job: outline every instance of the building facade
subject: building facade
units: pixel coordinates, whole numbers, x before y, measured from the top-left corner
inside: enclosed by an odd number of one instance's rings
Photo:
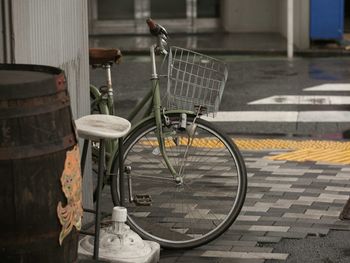
[[[89,8],[90,34],[140,34],[148,32],[144,22],[146,18],[150,17],[154,18],[173,32],[191,33],[214,32],[243,33],[277,33],[287,38],[287,0],[179,0],[175,1],[171,0],[106,0],[102,1],[94,0],[89,0]],[[300,48],[309,48],[309,32],[310,4],[309,0],[293,0],[294,11],[293,18],[294,45]]]

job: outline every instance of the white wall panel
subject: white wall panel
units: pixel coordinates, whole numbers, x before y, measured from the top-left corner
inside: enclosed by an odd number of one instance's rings
[[[287,34],[287,0],[223,0],[222,17],[223,26],[226,31],[231,33],[244,32],[277,32],[286,38]],[[294,4],[294,43],[299,48],[305,49],[309,48],[309,4],[310,0],[293,0]]]
[[[73,117],[76,118],[90,113],[89,82],[88,47],[88,15],[87,0],[12,0],[12,16],[14,44],[14,62],[19,63],[48,65],[61,68],[65,71],[67,79],[70,94]],[[91,207],[92,201],[92,180],[91,176],[84,176],[84,207]],[[85,171],[91,171],[91,164],[88,163]]]
[[[13,20],[15,52],[15,63],[27,63],[49,65],[59,67],[65,70],[67,77],[71,99],[73,114],[76,117],[84,115],[89,113],[89,95],[88,90],[89,80],[88,57],[88,36],[87,3],[83,0],[63,0],[59,1],[53,0],[31,0],[27,1],[17,0],[13,0]]]
[[[5,59],[4,40],[5,42],[5,25],[3,24],[4,12],[3,8],[3,4],[0,0],[0,63],[4,63]]]
[[[224,29],[229,32],[279,32],[279,15],[278,2],[282,0],[226,0],[223,1],[224,5],[223,12],[223,21]]]

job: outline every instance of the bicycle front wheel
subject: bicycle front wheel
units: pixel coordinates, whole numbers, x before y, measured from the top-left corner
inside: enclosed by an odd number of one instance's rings
[[[125,206],[128,210],[128,225],[143,238],[156,241],[164,248],[189,248],[199,246],[212,240],[227,230],[237,217],[242,207],[245,197],[247,182],[245,165],[237,147],[233,143],[231,139],[210,123],[198,118],[193,125],[194,117],[187,116],[187,130],[180,126],[180,116],[170,116],[170,124],[163,126],[165,147],[169,160],[179,175],[177,179],[171,175],[159,149],[157,138],[155,121],[151,120],[141,126],[125,141],[124,156],[126,172],[124,173],[125,179]],[[119,202],[119,182],[118,177],[112,176],[112,196],[116,206]],[[119,169],[116,164],[113,170]]]

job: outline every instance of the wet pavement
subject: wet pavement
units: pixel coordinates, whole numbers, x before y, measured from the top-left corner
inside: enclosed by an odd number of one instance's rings
[[[345,120],[350,107],[348,101],[325,103],[321,98],[334,96],[338,98],[349,96],[350,70],[350,57],[297,57],[291,60],[279,55],[285,53],[285,40],[279,36],[271,37],[271,41],[255,35],[221,37],[213,38],[203,35],[195,38],[173,37],[174,42],[178,45],[209,52],[226,61],[229,68],[229,76],[218,115],[227,119],[215,123],[234,138],[243,153],[248,172],[248,192],[246,202],[238,219],[226,233],[205,246],[185,251],[173,251],[161,250],[161,262],[234,262],[251,263],[294,262],[337,263],[350,262],[350,221],[339,221],[338,217],[350,194],[350,176],[349,149],[331,145],[338,143],[347,146],[350,133],[350,122]],[[138,102],[149,88],[150,69],[148,56],[126,55],[121,65],[113,67],[113,82],[116,88],[116,106],[119,116],[126,116],[132,106]],[[130,54],[146,54],[149,38],[132,38],[131,44],[129,36],[117,40],[110,36],[90,38],[90,45],[104,47],[120,47]],[[95,70],[91,70],[91,81],[96,84],[101,83],[105,73]],[[110,211],[112,205],[109,188],[103,194],[105,211]],[[283,103],[291,99],[287,96],[299,96],[291,103]],[[311,148],[319,142],[325,143],[325,147]],[[305,121],[306,114],[319,117]],[[331,50],[324,50],[325,55],[336,54]],[[346,89],[338,89],[337,84],[345,84]],[[231,112],[229,122],[226,115],[222,112]],[[291,114],[297,114],[295,119],[288,119]],[[265,53],[274,56],[254,56]],[[273,140],[262,145],[262,140]],[[327,88],[316,88],[328,84]],[[314,103],[301,103],[306,100]],[[306,145],[301,148],[294,145]],[[258,116],[255,120],[251,115]],[[243,143],[249,141],[249,146]],[[271,118],[277,114],[276,119]]]
[[[247,33],[227,34],[223,33],[209,34],[203,34],[185,35],[180,34],[170,35],[169,44],[173,46],[177,46],[206,53],[210,52],[226,54],[232,53],[249,54],[262,54],[266,55],[268,53],[276,55],[286,54],[286,39],[277,33]],[[153,44],[154,38],[148,35],[142,35],[138,36],[130,35],[108,36],[90,36],[90,47],[116,47],[121,49],[125,53],[146,53],[149,51],[149,47]]]
[[[248,174],[248,190],[245,202],[240,215],[231,227],[224,234],[208,244],[195,249],[185,250],[161,250],[161,262],[235,262],[248,263],[283,262],[349,262],[350,258],[348,242],[343,240],[350,240],[350,222],[337,219],[350,194],[350,155],[346,161],[340,159],[331,161],[324,157],[320,160],[320,155],[325,152],[322,147],[318,147],[318,156],[301,159],[291,158],[300,155],[297,145],[303,145],[304,149],[311,151],[313,146],[318,143],[342,143],[344,147],[350,147],[350,142],[318,141],[302,139],[295,140],[277,139],[264,139],[240,137],[233,137],[243,154]],[[111,212],[112,204],[110,191],[106,188],[103,194],[103,209]],[[298,249],[306,241],[302,255]]]
[[[228,79],[216,119],[212,119],[226,132],[232,134],[245,134],[313,137],[333,139],[347,138],[350,128],[349,117],[350,102],[344,99],[349,96],[350,70],[350,58],[346,57],[314,58],[297,58],[290,60],[283,57],[239,56],[220,56],[215,56],[222,59],[228,64],[229,73]],[[132,107],[139,101],[149,88],[150,70],[149,60],[147,56],[125,56],[121,64],[113,67],[112,71],[113,83],[116,90],[116,107],[119,115],[126,116]],[[102,84],[104,73],[99,70],[91,70],[91,82],[97,84]],[[312,89],[328,84],[328,89]],[[345,84],[345,90],[337,89],[337,85]],[[164,79],[162,89],[166,91],[166,83]],[[340,103],[333,100],[343,98]],[[294,100],[290,101],[291,96]]]
[[[287,42],[285,37],[278,33],[227,33],[219,32],[215,33],[175,34],[169,33],[169,45],[182,47],[200,52],[207,53],[223,54],[248,55],[256,54],[265,56],[270,55],[276,56],[283,55],[287,55]],[[119,35],[90,35],[89,42],[90,47],[115,48],[120,48],[126,54],[147,54],[150,46],[154,41],[152,37],[148,34],[135,35],[129,34]],[[345,40],[338,42],[332,41],[312,42],[309,49],[294,48],[295,56],[310,56],[314,57],[327,56],[350,56],[349,40]]]

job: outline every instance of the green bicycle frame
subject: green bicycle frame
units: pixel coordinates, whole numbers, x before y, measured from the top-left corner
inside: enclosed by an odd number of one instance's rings
[[[161,105],[160,93],[159,78],[157,74],[155,60],[155,45],[153,45],[150,50],[152,63],[152,77],[151,82],[152,88],[136,106],[127,118],[131,123],[135,120],[137,115],[142,109],[146,108],[145,114],[141,120],[133,125],[127,137],[131,135],[135,129],[135,128],[149,120],[154,118],[156,123],[156,131],[159,148],[161,154],[167,167],[175,180],[178,175],[170,161],[165,149],[163,128],[162,125],[162,115],[173,114],[179,114],[184,113],[188,115],[196,115],[193,111],[179,110],[174,110],[162,112]],[[102,114],[111,114],[113,111],[113,100],[109,94],[102,94],[97,87],[90,85],[90,92],[96,99],[92,102],[91,107],[98,105],[99,109]],[[107,166],[107,174],[110,175],[112,171],[113,160],[118,153],[117,141],[108,140],[106,143],[106,151],[109,158]]]

